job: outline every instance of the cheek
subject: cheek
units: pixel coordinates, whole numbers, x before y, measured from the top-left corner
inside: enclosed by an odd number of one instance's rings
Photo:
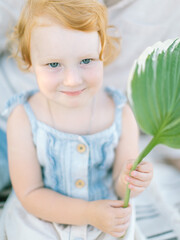
[[[89,83],[95,86],[96,87],[101,86],[103,81],[103,65],[99,64],[98,65],[94,67],[94,68],[89,71],[88,76]]]
[[[37,70],[36,72],[36,76],[37,82],[40,88],[41,89],[48,90],[50,91],[55,89],[58,85],[59,81],[55,73],[49,71]]]

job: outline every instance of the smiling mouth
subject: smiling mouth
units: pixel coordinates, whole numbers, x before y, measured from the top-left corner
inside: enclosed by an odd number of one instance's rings
[[[69,96],[77,96],[81,94],[85,89],[84,87],[84,89],[76,91],[59,91],[62,93]]]

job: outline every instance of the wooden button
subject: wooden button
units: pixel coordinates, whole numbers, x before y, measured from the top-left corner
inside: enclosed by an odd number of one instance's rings
[[[83,180],[79,179],[80,180],[77,180],[75,184],[77,188],[83,188],[85,186],[85,182]]]
[[[84,153],[86,150],[86,146],[83,144],[78,144],[77,149],[78,152],[80,153]]]

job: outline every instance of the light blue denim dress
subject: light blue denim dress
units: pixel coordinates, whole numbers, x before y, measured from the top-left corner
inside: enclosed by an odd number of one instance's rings
[[[115,156],[115,151],[121,135],[122,110],[126,100],[125,96],[120,92],[111,88],[104,89],[113,99],[115,104],[115,118],[113,124],[108,128],[100,132],[90,135],[79,135],[62,132],[57,130],[41,121],[37,120],[28,102],[28,98],[32,96],[36,91],[29,91],[15,96],[9,101],[6,109],[9,114],[17,104],[23,104],[31,125],[34,145],[36,146],[38,160],[41,166],[44,186],[66,196],[92,201],[102,199],[117,199],[113,186],[112,169]],[[51,239],[74,240],[114,239],[116,239],[91,226],[86,225],[84,226],[62,225],[43,221],[29,214],[21,205],[13,191],[5,207],[1,222],[4,227],[4,234],[6,234],[9,240],[30,240],[34,239],[41,240]],[[15,237],[17,233],[17,239]],[[126,239],[132,239],[130,237]]]

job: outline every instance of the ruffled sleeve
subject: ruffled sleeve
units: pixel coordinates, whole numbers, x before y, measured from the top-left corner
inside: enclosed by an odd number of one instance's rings
[[[36,89],[37,90],[33,90],[22,92],[11,97],[7,102],[5,108],[1,114],[3,116],[4,116],[8,117],[16,106],[20,104],[22,104],[26,103],[29,98],[30,97],[35,94],[38,90]]]

